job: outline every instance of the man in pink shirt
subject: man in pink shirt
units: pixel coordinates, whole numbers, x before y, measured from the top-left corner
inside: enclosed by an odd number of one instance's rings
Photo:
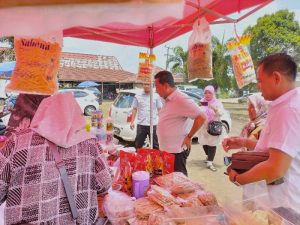
[[[201,111],[199,106],[188,96],[182,93],[176,89],[173,76],[169,71],[161,71],[155,75],[155,85],[157,93],[165,100],[164,104],[159,113],[159,118],[157,128],[157,135],[160,149],[174,154],[175,156],[174,171],[182,172],[187,176],[186,164],[186,160],[190,152],[191,146],[191,139],[203,124],[206,118],[205,114]],[[192,128],[189,125],[189,118],[194,120]]]
[[[268,184],[272,183],[280,178],[284,177],[284,183],[275,185],[268,185],[269,193],[271,198],[272,208],[282,207],[285,209],[292,209],[300,215],[300,140],[299,136],[300,118],[300,88],[296,88],[295,84],[297,69],[297,65],[292,57],[284,53],[279,53],[265,57],[259,64],[257,72],[258,87],[261,91],[264,98],[271,101],[265,127],[264,127],[257,143],[248,139],[235,137],[223,140],[223,146],[226,151],[239,148],[243,146],[256,151],[268,151],[270,155],[268,160],[260,163],[247,172],[240,174],[233,170],[230,171],[229,177],[232,182],[236,182],[240,184],[245,184],[262,180],[266,180]]]

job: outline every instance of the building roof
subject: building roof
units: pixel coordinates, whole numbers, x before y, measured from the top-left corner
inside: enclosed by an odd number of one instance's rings
[[[128,83],[132,83],[136,81],[136,74],[123,70],[116,57],[112,56],[94,55],[88,54],[74,53],[62,52],[60,63],[60,67],[58,73],[58,77],[60,81],[82,81],[89,80],[99,82],[113,82]]]
[[[172,73],[174,78],[174,82],[177,83],[183,83],[184,81],[183,75],[178,73]],[[164,70],[166,69],[162,69],[164,68],[158,66],[154,66],[154,70],[153,73],[154,75],[159,72]]]

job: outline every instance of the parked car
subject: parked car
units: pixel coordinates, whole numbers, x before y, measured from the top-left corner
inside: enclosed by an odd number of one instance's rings
[[[91,112],[99,109],[99,105],[97,96],[93,93],[93,91],[85,89],[60,89],[59,92],[72,92],[76,100],[84,114],[84,115],[89,116],[91,115]]]
[[[251,93],[253,92],[247,92],[249,93],[245,93],[240,97],[238,99],[238,103],[247,103],[248,99],[248,97],[252,95],[253,94],[259,93],[260,92],[255,92]]]
[[[120,90],[110,109],[109,114],[112,119],[113,119],[114,127],[114,135],[123,139],[123,140],[132,142],[135,140],[136,134],[136,125],[134,129],[130,129],[130,124],[132,117],[132,105],[134,98],[135,95],[143,91],[141,90],[143,89],[133,89],[129,90]],[[135,118],[135,126],[136,124],[137,120]]]
[[[98,88],[96,87],[88,87],[82,88],[80,87],[76,87],[76,89],[81,90],[88,90],[92,91],[95,96],[97,97],[98,103],[100,106],[102,103],[102,98],[103,100],[102,94]]]
[[[223,124],[225,128],[227,133],[231,130],[232,122],[229,111],[225,110],[224,114],[221,117],[221,121]],[[184,93],[193,99],[198,106],[200,102],[200,101],[202,98],[202,97],[194,93],[187,91],[180,91]]]
[[[176,87],[180,90],[186,91],[189,90],[199,88],[197,86],[193,85],[187,85],[179,84],[181,85],[176,85]]]
[[[199,88],[190,88],[192,89],[187,88],[186,91],[196,94],[202,98],[203,98],[204,94],[204,93],[203,89]]]

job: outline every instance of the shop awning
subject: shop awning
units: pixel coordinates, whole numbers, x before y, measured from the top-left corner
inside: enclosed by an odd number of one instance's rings
[[[211,24],[218,23],[237,23],[273,0],[180,0],[146,1],[148,0],[133,1],[114,1],[80,0],[68,0],[67,3],[77,3],[84,2],[93,4],[60,4],[66,2],[62,0],[49,0],[45,3],[40,0],[33,0],[26,4],[19,0],[3,1],[0,7],[0,13],[1,17],[0,24],[0,36],[35,36],[49,32],[60,30],[64,30],[64,36],[103,41],[129,45],[139,46],[152,48],[183,34],[191,30],[193,22],[199,17],[204,16]],[[251,8],[249,12],[241,14],[240,18],[229,18],[230,14],[242,11]],[[44,5],[49,3],[53,5]]]

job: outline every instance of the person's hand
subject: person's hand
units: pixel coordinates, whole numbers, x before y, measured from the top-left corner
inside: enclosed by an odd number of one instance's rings
[[[235,179],[238,174],[235,170],[232,169],[230,170],[228,175],[231,182],[235,182]]]
[[[213,106],[214,105],[209,105],[210,110],[211,108],[216,114],[217,110],[217,107]]]
[[[188,136],[186,136],[183,141],[182,146],[182,147],[186,146],[187,150],[190,150],[191,148],[191,138]]]
[[[238,137],[232,137],[228,138],[225,138],[222,143],[223,149],[227,152],[232,149],[238,149],[244,147],[244,142],[245,142],[244,138]]]
[[[130,126],[130,128],[133,130],[135,126],[133,121],[132,123],[131,121]]]

